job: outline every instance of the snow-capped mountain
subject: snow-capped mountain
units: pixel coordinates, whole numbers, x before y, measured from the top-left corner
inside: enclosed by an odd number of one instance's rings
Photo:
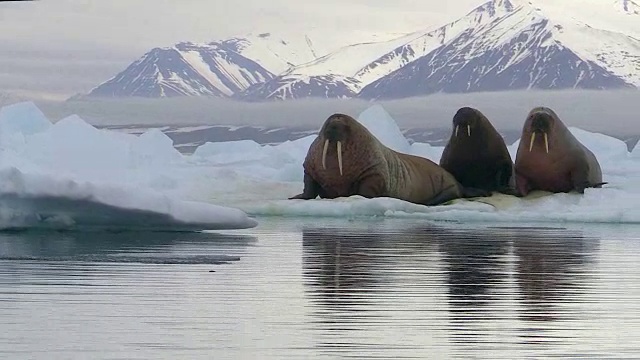
[[[367,99],[399,98],[441,92],[497,91],[511,89],[562,89],[567,88],[604,89],[636,87],[640,84],[640,40],[627,35],[604,29],[596,29],[574,18],[564,19],[557,15],[557,9],[549,7],[544,8],[526,3],[518,4],[513,0],[495,0],[476,9],[460,20],[447,25],[384,56],[378,65],[397,69],[362,88],[358,96]],[[396,63],[404,60],[408,55],[413,57],[405,66],[399,67]],[[434,38],[444,39],[429,47],[425,45]],[[420,46],[423,53],[416,57],[416,45]]]
[[[277,77],[264,83],[256,84],[237,94],[235,97],[242,100],[249,101],[277,100],[296,99],[312,97],[315,98],[352,98],[356,96],[359,89],[359,84],[357,80],[338,75],[329,74],[325,75],[308,76],[297,74],[290,74]]]
[[[398,98],[440,92],[494,91],[520,89],[554,89],[571,88],[604,89],[640,87],[640,6],[631,0],[490,0],[455,21],[391,39],[362,41],[352,44],[337,43],[332,50],[326,40],[320,47],[310,34],[296,34],[288,38],[267,33],[243,38],[234,38],[202,45],[182,43],[170,48],[152,50],[115,77],[93,90],[91,95],[126,96],[136,95],[147,96],[202,95],[230,97],[250,101],[294,99],[308,97],[340,98],[357,96],[368,99]]]
[[[113,97],[128,96],[157,97],[208,95],[224,97],[231,96],[257,83],[263,83],[273,78],[277,74],[287,70],[295,64],[309,61],[317,57],[311,39],[299,39],[298,43],[291,43],[273,36],[269,32],[242,38],[235,38],[204,44],[185,42],[166,48],[154,48],[111,79],[91,90],[89,96]]]
[[[198,45],[190,43],[180,43],[170,48],[156,48],[151,50],[116,76],[90,91],[89,96],[102,96],[117,97],[122,96],[165,97],[191,95],[229,96],[254,84],[265,82],[275,76],[256,62],[240,54],[237,50],[237,45],[229,41],[204,45]]]
[[[294,68],[290,72],[315,75],[326,72],[337,73],[357,79],[363,87],[419,58],[428,54],[435,49],[445,44],[452,38],[473,27],[484,24],[513,10],[513,4],[506,0],[494,0],[480,6],[462,18],[449,24],[431,29],[415,32],[389,41],[357,44],[344,47],[313,62]]]

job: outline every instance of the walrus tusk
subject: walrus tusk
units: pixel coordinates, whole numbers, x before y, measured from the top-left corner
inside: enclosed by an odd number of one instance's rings
[[[328,148],[329,140],[327,140],[329,139],[325,140],[323,149],[322,158],[322,166],[326,171],[326,156]]]
[[[546,152],[549,153],[549,151],[548,136],[546,132],[544,133],[544,137]]]
[[[470,125],[467,125],[467,130],[469,138],[471,136],[470,133],[471,133],[470,129]]]
[[[535,139],[536,134],[534,131],[531,136],[529,150],[531,153],[532,149]]]
[[[455,130],[455,137],[459,136],[458,135],[459,125],[456,125]]]
[[[343,174],[342,154],[341,147],[341,141],[337,141],[337,154],[339,169],[341,177]]]

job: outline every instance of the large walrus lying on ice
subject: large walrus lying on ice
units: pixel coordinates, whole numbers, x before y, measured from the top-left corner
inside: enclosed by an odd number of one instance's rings
[[[489,195],[486,191],[464,188],[451,174],[435,163],[428,159],[395,151],[385,146],[365,127],[353,118],[344,114],[332,114],[324,123],[317,138],[312,143],[303,164],[304,172],[304,189],[302,193],[289,199],[313,199],[318,196],[329,199],[358,195],[369,198],[382,197],[391,197],[418,204],[429,205],[437,205],[457,198]]]

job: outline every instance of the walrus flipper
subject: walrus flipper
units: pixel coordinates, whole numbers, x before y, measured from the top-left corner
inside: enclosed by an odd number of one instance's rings
[[[528,179],[524,176],[516,172],[515,175],[516,179],[516,183],[515,196],[519,197],[523,197],[527,196],[531,189]]]
[[[462,197],[465,198],[483,197],[487,197],[492,195],[491,191],[485,189],[469,187],[465,187],[461,186],[462,193]]]
[[[584,194],[585,189],[588,188],[602,188],[603,185],[608,184],[607,182],[602,182],[593,184],[586,182],[584,183],[578,184],[574,184],[574,190],[580,194]]]
[[[303,179],[304,185],[303,192],[295,196],[288,198],[291,199],[302,199],[304,200],[315,199],[320,193],[321,188],[319,183],[316,182],[310,175],[305,172],[304,175],[304,181]]]
[[[455,191],[451,191],[451,189],[445,189],[438,194],[427,201],[423,203],[423,205],[430,206],[435,206],[444,204],[452,200],[459,198]]]
[[[508,165],[501,169],[496,175],[496,183],[497,185],[495,191],[507,195],[520,196],[519,192],[515,186],[515,174],[511,165]]]
[[[499,167],[499,169],[496,174],[497,190],[499,191],[513,189],[512,183],[515,184],[515,181],[512,181],[515,176],[514,165],[513,167],[513,163],[510,159],[503,162]]]
[[[366,198],[386,197],[388,194],[385,185],[385,180],[381,175],[377,174],[366,177],[357,185],[357,194]]]
[[[589,170],[588,164],[581,164],[578,168],[573,170],[570,175],[573,185],[573,189],[579,193],[583,194],[586,188],[599,188],[607,182],[601,182],[595,183],[590,181]]]

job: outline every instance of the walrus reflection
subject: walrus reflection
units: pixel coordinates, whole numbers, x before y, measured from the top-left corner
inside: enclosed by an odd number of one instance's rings
[[[597,240],[585,238],[580,232],[561,229],[517,228],[505,228],[496,227],[457,231],[439,239],[438,248],[445,266],[448,293],[449,331],[451,340],[460,346],[476,347],[480,344],[496,344],[491,329],[501,329],[511,326],[524,332],[520,335],[528,342],[534,337],[540,337],[539,329],[545,326],[521,325],[514,321],[514,317],[525,322],[541,322],[558,320],[571,317],[571,307],[563,306],[575,300],[585,289],[583,284],[587,283],[589,263],[596,249]],[[516,297],[521,306],[512,305],[512,297]],[[511,315],[514,309],[516,316]]]
[[[495,309],[501,295],[499,290],[508,279],[508,253],[511,245],[508,238],[496,236],[491,230],[477,229],[448,229],[437,235],[437,250],[441,254],[442,270],[444,277],[443,283],[446,287],[448,320],[447,324],[448,332],[452,342],[459,344],[471,344],[480,342],[487,333],[487,329],[498,314]]]
[[[460,231],[451,230],[447,233],[438,235],[438,251],[442,253],[442,259],[445,264],[447,278],[448,296],[451,313],[458,313],[453,319],[464,320],[470,313],[484,311],[484,307],[496,301],[496,293],[491,289],[496,287],[508,277],[506,256],[509,250],[509,239],[498,235],[490,231],[476,229]]]
[[[581,231],[566,230],[540,230],[534,231],[520,230],[514,233],[513,242],[513,252],[516,257],[515,278],[520,294],[520,300],[523,305],[520,316],[523,320],[534,321],[555,321],[571,316],[567,312],[558,307],[559,302],[569,303],[586,290],[590,274],[590,268],[594,260],[594,255],[598,247],[598,239],[586,237]]]
[[[427,232],[407,230],[405,229],[392,232],[362,229],[304,228],[302,232],[303,260],[303,268],[307,292],[322,304],[333,310],[337,307],[349,309],[372,301],[372,295],[382,292],[389,292],[388,288],[394,286],[395,282],[392,276],[397,268],[430,264],[433,260],[426,260],[427,256],[432,256],[435,244],[431,235]],[[412,257],[399,256],[409,251]]]
[[[359,300],[364,302],[363,296],[368,293],[374,292],[383,280],[380,273],[376,273],[375,262],[375,248],[378,241],[376,234],[367,234],[366,237],[358,234],[336,229],[314,229],[304,228],[302,234],[303,258],[303,272],[309,291],[320,300],[329,304],[340,305],[357,305]]]

